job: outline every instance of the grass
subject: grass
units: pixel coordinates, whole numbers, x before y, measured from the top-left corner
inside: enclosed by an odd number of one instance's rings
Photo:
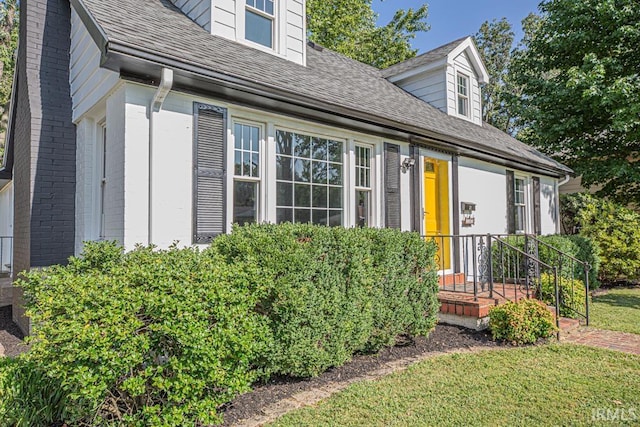
[[[415,365],[405,372],[391,375],[379,381],[358,383],[324,401],[318,407],[297,410],[276,421],[272,426],[400,426],[431,425],[446,426],[475,425],[518,426],[541,425],[592,425],[598,410],[625,410],[627,415],[634,414],[640,416],[640,357],[611,351],[566,344],[556,344],[545,346],[511,349],[437,357]]]
[[[590,325],[596,328],[612,330],[631,333],[640,334],[640,288],[631,288],[611,289],[608,293],[594,297],[590,312]]]

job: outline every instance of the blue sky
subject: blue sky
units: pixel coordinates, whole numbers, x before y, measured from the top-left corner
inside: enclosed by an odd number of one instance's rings
[[[429,6],[429,14],[428,19],[431,29],[425,33],[419,34],[413,41],[413,47],[418,49],[422,53],[461,37],[475,34],[484,21],[506,17],[512,25],[516,34],[516,43],[521,37],[521,20],[531,12],[537,12],[537,6],[540,0],[400,0],[373,0],[373,8],[380,15],[379,24],[386,24],[393,16],[396,9],[417,8],[426,2]]]

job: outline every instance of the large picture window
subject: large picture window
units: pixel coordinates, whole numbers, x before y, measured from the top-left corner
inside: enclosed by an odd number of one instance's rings
[[[273,49],[274,17],[274,0],[246,0],[245,17],[245,39]]]
[[[260,142],[261,136],[260,127],[237,123],[234,126],[234,138],[235,142],[234,153],[234,167],[233,222],[241,225],[258,221],[258,209],[260,177]]]
[[[342,226],[343,219],[343,142],[278,130],[276,134],[277,192],[277,223],[287,222],[310,223],[333,226]]]

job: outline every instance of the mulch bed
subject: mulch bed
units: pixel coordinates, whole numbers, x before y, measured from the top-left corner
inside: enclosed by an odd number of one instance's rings
[[[262,409],[281,400],[300,392],[319,387],[334,382],[344,381],[365,375],[370,372],[380,368],[386,363],[405,358],[424,354],[476,347],[494,348],[509,345],[493,341],[488,331],[476,332],[459,327],[447,325],[438,325],[428,338],[419,337],[414,340],[400,344],[394,347],[384,349],[376,355],[360,355],[355,357],[344,366],[332,369],[315,378],[305,380],[288,378],[276,378],[263,385],[257,385],[253,391],[240,396],[223,408],[224,426],[231,426],[242,420],[261,414]]]
[[[11,306],[8,306],[0,308],[0,343],[4,348],[5,352],[5,356],[14,357],[28,350],[28,346],[23,343],[24,336],[21,331],[12,319],[12,310]]]

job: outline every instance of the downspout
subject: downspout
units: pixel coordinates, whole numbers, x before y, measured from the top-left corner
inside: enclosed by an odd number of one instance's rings
[[[149,140],[148,175],[148,244],[151,245],[153,241],[152,236],[153,185],[153,156],[154,134],[154,117],[162,108],[163,104],[172,88],[174,81],[173,70],[167,68],[163,68],[161,74],[161,80],[159,85],[150,104],[149,123]]]

